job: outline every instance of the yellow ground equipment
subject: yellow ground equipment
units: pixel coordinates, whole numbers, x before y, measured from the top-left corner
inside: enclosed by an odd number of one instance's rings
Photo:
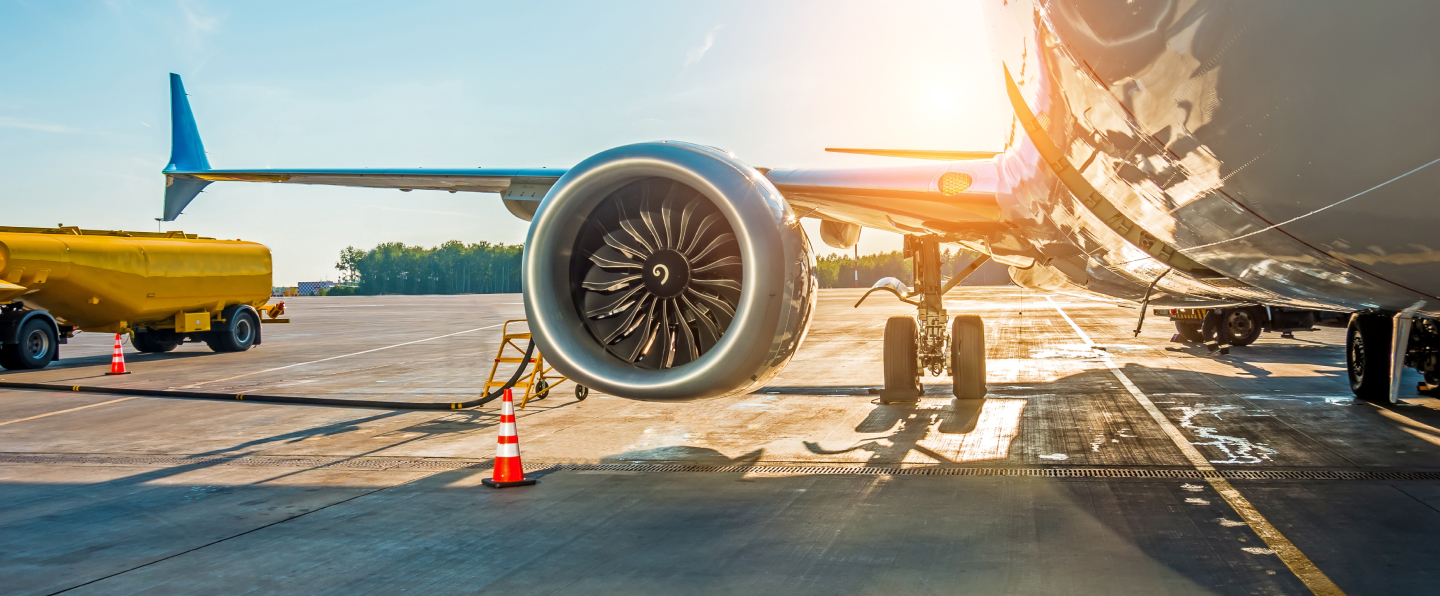
[[[185,340],[204,341],[217,351],[242,351],[260,342],[261,312],[269,316],[268,322],[282,322],[283,304],[267,305],[271,291],[272,264],[269,249],[260,243],[204,238],[176,231],[164,233],[86,230],[63,225],[55,228],[0,227],[0,313],[0,365],[12,369],[41,368],[58,356],[58,345],[78,331],[132,334],[134,346],[141,351],[168,352]]]
[[[555,373],[554,369],[546,366],[543,355],[538,350],[534,351],[529,372],[512,386],[524,391],[519,408],[523,410],[530,399],[543,399],[554,386],[566,381],[567,377]],[[513,323],[526,323],[526,319],[506,320],[502,326],[502,339],[488,379],[484,387],[483,393],[488,393],[492,388],[503,387],[507,381],[495,379],[501,363],[524,365],[525,347],[515,342],[532,340],[530,332],[512,333],[508,331],[508,326]],[[588,388],[582,385],[576,384],[575,395],[578,400],[584,400],[588,395]],[[507,352],[519,355],[507,355]]]

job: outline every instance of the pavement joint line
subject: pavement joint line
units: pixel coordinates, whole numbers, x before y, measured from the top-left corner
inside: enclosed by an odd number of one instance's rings
[[[271,372],[365,354],[388,349],[426,342],[498,327],[503,324],[496,324],[488,326],[402,343],[346,354],[316,360],[256,371],[219,379],[182,386],[174,389],[191,389],[210,384],[228,381],[249,376]]]
[[[130,400],[138,398],[132,396],[79,407],[73,408],[22,418],[0,422],[1,426],[62,414],[116,403]]]
[[[1108,352],[1100,349],[1100,355],[1107,367],[1120,383],[1164,431],[1201,476],[1212,486],[1310,591],[1318,596],[1344,596],[1344,592],[1247,500],[1199,451],[1146,395],[1124,373]],[[1087,345],[1093,348],[1096,344],[1048,294],[1046,299]]]
[[[1034,467],[1007,466],[977,467],[940,467],[928,465],[900,464],[878,466],[858,463],[783,461],[730,464],[695,464],[678,461],[626,462],[532,460],[524,465],[525,470],[670,472],[895,476],[990,476],[1062,478],[1204,479],[1204,474],[1192,467],[1158,466],[1058,466]],[[156,466],[179,466],[201,464],[236,467],[361,469],[370,471],[447,470],[490,467],[492,458],[455,458],[309,455],[238,455],[145,454],[119,455],[89,453],[0,453],[0,464]],[[1224,469],[1216,472],[1224,478],[1247,481],[1274,480],[1372,481],[1440,480],[1440,470],[1389,470],[1311,469],[1285,470],[1249,469]]]

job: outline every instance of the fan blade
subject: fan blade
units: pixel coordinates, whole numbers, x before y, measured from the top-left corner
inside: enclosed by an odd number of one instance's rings
[[[593,253],[588,260],[603,268],[641,268],[644,266],[639,263],[616,261],[605,258]]]
[[[715,261],[701,267],[693,269],[691,273],[700,273],[721,267],[742,264],[741,257],[737,256],[730,256]]]
[[[694,295],[704,303],[710,304],[726,314],[727,316],[734,317],[734,312],[733,307],[727,302],[719,297],[708,294],[703,292],[699,292],[692,289],[687,289],[688,292]]]
[[[700,284],[721,287],[737,291],[741,290],[741,286],[739,283],[732,280],[724,279],[692,279],[691,284]]]
[[[682,295],[680,300],[691,312],[701,324],[703,330],[707,331],[713,343],[719,341],[720,333],[717,324],[711,320],[708,312],[704,310],[703,305],[698,305],[693,303],[686,297]]]
[[[679,340],[684,339],[684,344],[685,354],[688,358],[687,362],[693,362],[699,358],[698,348],[696,344],[696,339],[690,328],[688,323],[685,319],[678,300],[672,300],[670,303],[676,314],[680,333],[676,343],[679,344]]]
[[[651,210],[649,197],[647,192],[641,203],[640,214],[642,220],[654,240],[657,251],[664,248],[654,222],[654,217]]]
[[[718,236],[714,239],[697,255],[691,257],[691,262],[700,262],[704,257],[717,248],[725,244],[736,240],[735,235],[727,232]]]
[[[695,210],[700,205],[699,201],[692,197],[692,200],[687,203],[682,211],[677,240],[672,248],[679,250],[684,246],[687,232],[690,221]]]
[[[617,202],[616,205],[620,215],[619,223],[623,230],[628,233],[631,237],[645,247],[646,251],[642,254],[647,257],[654,253],[655,249],[641,235],[631,222],[624,208],[622,203]]]
[[[636,317],[643,309],[644,305],[651,297],[647,295],[641,299],[640,303],[633,309],[629,313],[623,324],[619,326],[606,337],[604,338],[603,343],[608,345],[614,342],[617,338],[630,335],[636,327]]]
[[[665,248],[674,248],[674,234],[672,233],[673,205],[674,200],[679,184],[672,181],[666,195],[661,204],[661,219],[665,233]]]
[[[697,227],[697,231],[691,241],[690,245],[680,252],[688,255],[691,250],[698,244],[707,230],[723,216],[717,213],[713,213],[706,216]]]
[[[613,231],[604,235],[604,240],[605,244],[627,255],[633,255],[641,258],[647,254],[643,251],[627,244],[617,236]]]
[[[632,296],[644,288],[643,283],[635,286],[628,291],[620,295],[615,299],[605,305],[586,312],[585,316],[589,318],[602,318],[610,316],[620,311],[622,307],[621,305]]]
[[[675,351],[675,336],[672,332],[670,326],[670,320],[671,301],[666,300],[662,306],[660,330],[661,332],[661,368],[669,368],[673,366]]]
[[[628,360],[631,362],[635,362],[648,352],[649,345],[653,340],[653,333],[648,333],[652,328],[653,314],[655,305],[658,299],[652,299],[644,318],[640,321],[636,328],[642,326],[647,329],[647,334],[641,337],[641,341],[637,342]]]
[[[588,281],[581,283],[584,289],[596,291],[611,291],[623,288],[627,286],[632,282],[641,279],[641,275],[629,275],[618,280],[612,281],[599,281],[601,282]]]

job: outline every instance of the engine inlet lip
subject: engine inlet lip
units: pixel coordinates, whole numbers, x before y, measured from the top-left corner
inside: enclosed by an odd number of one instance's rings
[[[784,253],[780,231],[791,214],[779,192],[757,170],[718,150],[685,143],[659,142],[624,146],[599,153],[566,172],[542,201],[528,234],[522,274],[527,295],[525,306],[533,337],[548,362],[560,372],[582,384],[629,398],[667,400],[703,398],[727,393],[756,379],[754,371],[765,369],[774,331],[783,298],[757,290],[785,284],[785,264],[772,256]],[[653,177],[672,180],[688,186],[710,201],[722,213],[737,239],[743,266],[740,297],[727,333],[708,352],[685,366],[661,370],[643,370],[618,360],[590,338],[573,300],[568,264],[574,256],[573,242],[589,215],[609,195],[632,181]]]

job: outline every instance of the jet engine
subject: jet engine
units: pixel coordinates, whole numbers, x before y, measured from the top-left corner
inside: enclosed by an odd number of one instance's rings
[[[680,142],[656,142],[623,146],[597,154],[569,170],[544,197],[533,220],[526,243],[522,276],[526,295],[525,306],[533,339],[549,365],[578,383],[624,398],[678,400],[725,396],[753,390],[775,375],[791,358],[805,336],[815,304],[815,263],[808,238],[781,193],[758,171],[719,149]]]

